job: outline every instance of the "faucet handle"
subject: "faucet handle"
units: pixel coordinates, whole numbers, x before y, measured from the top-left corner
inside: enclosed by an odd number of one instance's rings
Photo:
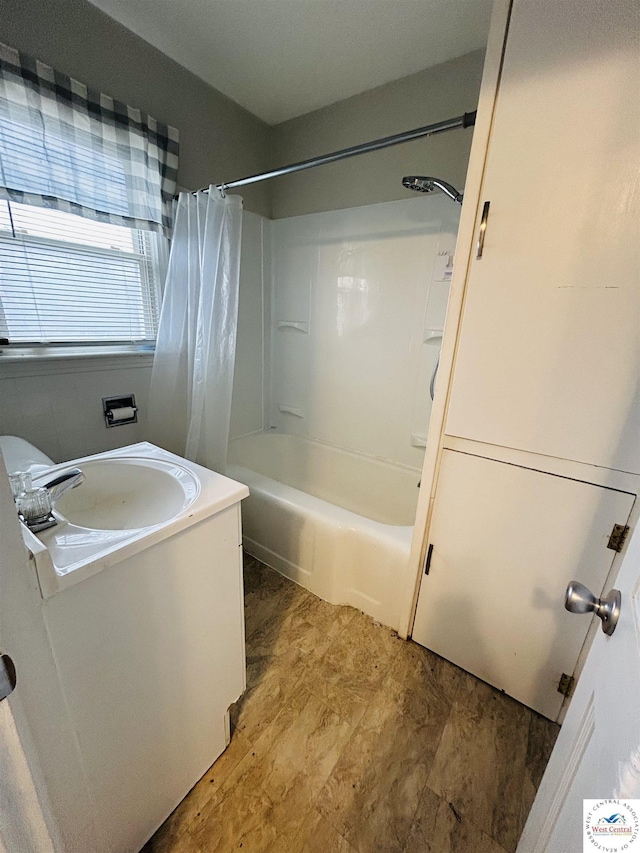
[[[55,524],[52,514],[52,501],[50,492],[45,488],[34,488],[23,492],[16,497],[16,506],[20,519],[32,530],[36,532],[43,530]]]
[[[28,491],[32,489],[32,476],[30,472],[26,471],[18,471],[9,475],[10,486],[14,500],[23,492]]]

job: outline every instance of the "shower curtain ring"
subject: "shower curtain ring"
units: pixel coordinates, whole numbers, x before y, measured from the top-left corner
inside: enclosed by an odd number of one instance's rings
[[[225,184],[221,184],[217,186],[218,190],[222,199],[226,199],[226,190],[227,188]]]

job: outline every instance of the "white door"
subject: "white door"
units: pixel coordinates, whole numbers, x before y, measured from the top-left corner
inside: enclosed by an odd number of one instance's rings
[[[582,0],[573,3],[554,0],[514,0],[480,200],[490,204],[482,259],[473,251],[446,427],[448,435],[640,474],[640,407],[638,400],[637,366],[640,361],[640,243],[638,236],[640,205],[637,176],[640,147],[640,17],[637,0]]]
[[[428,575],[423,574],[412,638],[418,642],[551,719],[556,720],[564,698],[557,690],[562,674],[572,675],[590,623],[567,612],[563,606],[563,594],[569,581],[576,578],[600,596],[616,553],[607,547],[613,524],[626,524],[635,498],[629,494],[463,453],[444,450],[429,537],[431,555]]]
[[[43,784],[38,770],[30,766],[30,758],[26,752],[24,743],[28,733],[20,701],[20,694],[17,690],[0,703],[0,853],[16,851],[23,853],[53,853],[54,845],[49,835],[36,789],[38,783]],[[2,457],[0,453],[0,540],[2,547],[0,554],[0,598],[7,588],[6,577],[11,561],[26,571],[24,550]],[[2,607],[0,607],[0,652],[11,652],[15,657],[17,649],[3,647],[3,634]]]
[[[519,853],[564,853],[583,850],[583,799],[640,799],[640,530],[636,530],[615,583],[622,596],[619,623],[610,638],[599,630],[590,651],[518,847]],[[589,621],[587,616],[571,615],[574,620]]]

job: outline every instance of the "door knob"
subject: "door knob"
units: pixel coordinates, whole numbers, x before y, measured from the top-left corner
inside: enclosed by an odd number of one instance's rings
[[[572,613],[584,614],[594,612],[602,621],[602,629],[607,636],[613,634],[620,614],[621,596],[619,590],[613,589],[603,598],[597,598],[588,588],[578,581],[573,580],[568,584],[565,595],[565,608]]]
[[[3,653],[0,657],[0,702],[11,694],[16,685],[16,672],[14,664],[11,658]]]

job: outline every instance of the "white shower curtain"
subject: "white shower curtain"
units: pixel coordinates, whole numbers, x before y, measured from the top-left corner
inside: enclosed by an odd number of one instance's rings
[[[213,185],[207,193],[181,193],[177,204],[176,217],[151,379],[148,432],[152,442],[223,474],[225,469],[230,417],[236,340],[242,215],[242,198],[234,195],[223,197]]]

